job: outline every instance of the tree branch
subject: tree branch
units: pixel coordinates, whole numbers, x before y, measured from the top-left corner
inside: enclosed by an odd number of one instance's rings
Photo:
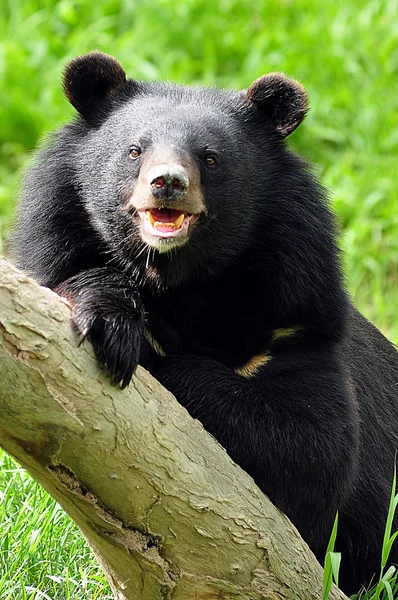
[[[140,367],[129,388],[123,391],[112,387],[98,371],[91,348],[87,345],[77,348],[70,327],[70,310],[66,303],[50,290],[40,287],[4,259],[0,260],[0,442],[64,508],[81,529],[102,564],[117,600],[204,600],[317,599],[322,597],[322,570],[292,524],[270,502],[209,434],[175,400],[164,388]],[[347,598],[335,587],[329,597],[333,600]]]

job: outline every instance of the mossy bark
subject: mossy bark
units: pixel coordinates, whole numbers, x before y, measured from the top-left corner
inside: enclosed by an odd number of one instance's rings
[[[0,442],[64,508],[81,529],[102,565],[118,600],[201,600],[320,599],[322,595],[322,569],[292,524],[261,492],[248,475],[235,465],[218,443],[176,401],[164,388],[143,369],[139,367],[130,387],[124,391],[112,387],[98,371],[92,351],[88,344],[78,349],[70,327],[70,308],[57,295],[33,282],[4,259],[0,259]],[[329,597],[334,600],[346,598],[335,587]]]

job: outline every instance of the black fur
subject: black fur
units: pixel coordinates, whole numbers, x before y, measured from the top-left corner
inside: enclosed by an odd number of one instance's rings
[[[272,120],[275,127],[284,137],[290,134],[301,122],[306,115],[308,103],[307,99],[307,95],[304,89],[297,81],[287,78],[281,73],[271,73],[261,77],[252,84],[249,89],[247,94],[248,100],[267,112],[267,118]]]
[[[107,268],[94,268],[83,271],[68,279],[55,289],[59,294],[69,299],[74,309],[74,316],[73,325],[80,337],[80,344],[87,338],[92,344],[101,367],[111,378],[112,382],[116,385],[120,382],[122,388],[126,387],[130,381],[140,356],[144,324],[144,309],[137,288],[120,272]]]
[[[63,84],[65,94],[71,103],[81,115],[89,121],[94,123],[98,122],[98,118],[101,114],[102,105],[108,103],[112,96],[113,91],[115,90],[126,81],[126,76],[124,71],[120,64],[110,56],[97,52],[92,53],[73,59],[68,65],[64,73]]]
[[[114,381],[126,386],[139,359],[217,439],[291,519],[322,563],[336,510],[341,514],[337,549],[342,551],[341,586],[353,593],[378,570],[398,436],[398,354],[392,345],[351,306],[343,287],[334,221],[322,190],[305,163],[286,148],[283,139],[305,115],[306,99],[299,85],[279,76],[258,80],[247,93],[178,86],[165,83],[123,82],[120,68],[98,55],[100,69],[91,55],[76,62],[86,75],[79,79],[73,66],[68,67],[69,98],[86,116],[59,130],[37,157],[26,178],[13,245],[17,262],[43,284],[59,290],[72,301],[75,328],[91,340],[100,362]],[[185,245],[162,254],[142,243],[135,211],[127,208],[142,168],[161,149],[188,161],[199,174],[205,208]],[[162,346],[165,356],[153,351],[143,333],[144,325]],[[129,147],[139,144],[143,154],[134,161],[129,158]],[[209,169],[204,160],[209,148],[217,159],[216,167]],[[263,357],[250,373],[243,369],[257,354]],[[397,543],[391,559],[398,562]],[[84,97],[91,101],[81,109]],[[295,97],[288,102],[289,89]]]

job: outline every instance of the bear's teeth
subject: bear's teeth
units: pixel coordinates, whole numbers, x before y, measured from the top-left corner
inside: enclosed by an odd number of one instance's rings
[[[148,219],[152,227],[157,228],[157,229],[163,227],[169,227],[174,229],[178,229],[180,228],[185,217],[185,213],[181,213],[179,217],[173,222],[166,222],[156,221],[152,215],[150,211],[147,211]]]
[[[162,228],[160,229],[167,228],[177,229],[176,224],[172,222],[171,223],[155,221],[154,226],[157,229]]]
[[[185,215],[183,212],[177,219],[174,223],[176,228],[180,228],[185,217]]]

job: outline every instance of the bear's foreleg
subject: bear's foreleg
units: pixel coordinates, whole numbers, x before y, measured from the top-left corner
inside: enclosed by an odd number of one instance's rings
[[[251,475],[259,486],[281,510],[287,514],[317,555],[322,561],[337,509],[341,507],[355,480],[358,446],[358,421],[354,401],[351,397],[345,374],[333,352],[321,352],[317,348],[316,357],[300,357],[295,365],[293,356],[286,362],[277,360],[263,367],[255,377],[247,379],[214,359],[190,355],[165,357],[160,360],[154,375],[225,448],[233,459]]]
[[[73,327],[80,337],[80,342],[87,338],[93,346],[96,356],[101,368],[109,375],[114,385],[120,384],[123,389],[128,385],[139,361],[144,323],[144,309],[139,293],[134,284],[118,271],[108,268],[96,268],[83,271],[62,283],[56,289],[57,293],[67,298],[72,307],[72,317]]]

